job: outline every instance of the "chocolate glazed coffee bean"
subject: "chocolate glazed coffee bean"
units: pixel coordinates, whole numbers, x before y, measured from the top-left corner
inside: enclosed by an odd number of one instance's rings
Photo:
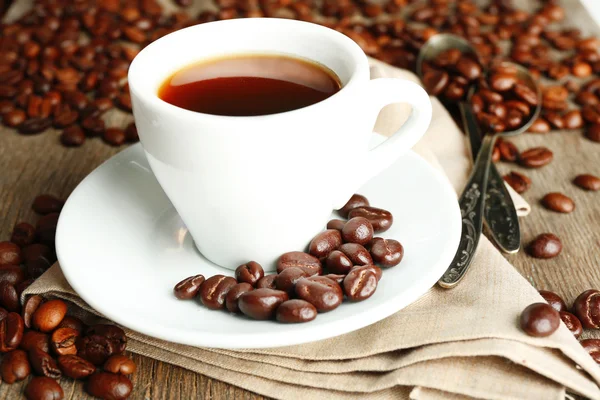
[[[359,194],[354,194],[349,200],[338,212],[343,218],[347,218],[350,211],[358,207],[363,207],[371,205],[366,197]]]
[[[312,304],[316,308],[318,312],[325,312],[330,311],[338,307],[341,303],[343,299],[343,295],[341,287],[335,282],[322,276],[313,276],[315,277],[306,278],[299,280],[296,284],[296,295],[300,298]]]
[[[309,274],[305,271],[299,268],[295,267],[291,267],[286,269],[276,276],[275,285],[278,290],[286,291],[289,297],[293,296],[295,292],[295,285],[299,279],[309,277]]]
[[[591,329],[600,329],[600,291],[592,289],[585,291],[578,296],[573,304],[573,313],[578,317],[584,328]]]
[[[342,230],[342,237],[345,243],[356,243],[361,245],[365,245],[369,243],[373,236],[373,227],[371,223],[366,218],[362,217],[353,217],[345,224]]]
[[[549,233],[545,233],[538,236],[529,244],[527,248],[527,252],[533,257],[543,259],[547,259],[555,257],[561,253],[562,249],[562,244],[560,240],[556,235]]]
[[[57,360],[58,365],[60,369],[64,375],[74,379],[82,379],[87,377],[91,375],[95,372],[96,368],[93,364],[86,360],[78,356],[74,355],[67,355],[63,356],[59,356]]]
[[[328,274],[323,276],[337,283],[341,286],[346,275],[338,274]]]
[[[344,292],[350,301],[361,301],[370,297],[375,293],[377,286],[377,278],[375,274],[371,269],[363,268],[362,269],[356,268],[351,271],[346,277],[343,282]]]
[[[200,287],[200,299],[203,305],[210,309],[216,310],[225,308],[225,298],[228,292],[237,282],[234,278],[221,275],[216,275],[205,280]]]
[[[296,267],[300,268],[304,270],[311,275],[320,275],[322,272],[322,268],[321,263],[319,259],[309,254],[297,251],[294,251],[283,254],[278,260],[277,265],[277,273],[281,273],[284,269],[292,267]]]
[[[204,275],[194,275],[196,276],[191,276],[181,281],[175,285],[174,289],[174,293],[177,298],[182,300],[187,299],[191,299],[197,296],[200,291],[200,286],[205,280]]]
[[[235,271],[235,277],[239,283],[245,282],[253,286],[264,276],[264,271],[261,265],[255,261],[251,261],[247,263],[239,266]]]
[[[585,339],[580,342],[581,345],[589,354],[596,363],[600,364],[600,339]]]
[[[403,258],[404,250],[402,245],[397,241],[393,239],[385,239],[377,237],[371,241],[370,248],[370,253],[375,263],[383,267],[392,267],[399,264]]]
[[[59,379],[61,375],[61,372],[51,355],[36,348],[34,348],[29,351],[29,358],[32,368],[37,375],[46,376],[55,379]]]
[[[544,290],[540,290],[539,293],[549,305],[553,307],[557,312],[566,311],[567,307],[564,301],[560,296],[553,292]]]
[[[336,219],[331,219],[327,224],[326,229],[333,229],[337,230],[341,232],[346,222],[347,221]]]
[[[10,384],[23,380],[28,377],[31,371],[31,367],[26,352],[22,350],[14,350],[4,355],[0,363],[0,372],[3,382]]]
[[[22,260],[21,253],[21,249],[15,244],[10,242],[4,241],[6,242],[0,242],[0,265],[19,265]]]
[[[126,377],[124,375],[105,372],[97,372],[90,376],[86,384],[85,389],[89,394],[103,399],[122,400],[126,399],[130,396],[133,386],[130,380]]]
[[[368,250],[363,246],[359,244],[353,243],[347,243],[340,246],[339,250],[343,253],[349,258],[353,265],[368,265],[373,264],[372,258]]]
[[[30,382],[27,385],[24,392],[25,397],[29,400],[60,400],[64,398],[64,392],[60,385],[52,378],[42,376],[32,378]]]
[[[382,209],[374,207],[359,207],[350,211],[348,215],[349,218],[359,217],[363,217],[367,219],[371,223],[375,233],[378,233],[386,231],[390,228],[393,222],[393,216],[389,211]]]
[[[277,276],[277,274],[270,274],[265,276],[258,281],[256,285],[256,288],[262,288],[275,289],[275,280]]]
[[[225,300],[226,307],[229,312],[234,313],[241,314],[238,305],[238,300],[241,295],[254,289],[252,285],[246,282],[242,282],[237,284],[230,289],[226,296],[226,302]]]
[[[24,222],[16,224],[13,230],[11,238],[11,242],[21,247],[24,247],[33,243],[35,239],[35,228],[31,224]]]
[[[274,317],[277,307],[283,302],[288,300],[288,296],[286,292],[272,289],[261,288],[242,294],[238,300],[238,306],[244,315],[257,320],[264,320],[271,319]]]
[[[521,327],[528,335],[536,337],[545,337],[550,335],[555,332],[558,328],[561,320],[558,312],[549,305],[545,303],[535,303],[525,308],[520,317],[520,323]]]
[[[362,266],[357,266],[352,269],[366,269],[372,271],[375,275],[377,279],[379,282],[382,276],[382,269],[374,265],[364,265]]]
[[[557,212],[564,213],[568,213],[572,212],[575,208],[575,204],[572,199],[561,193],[555,192],[545,195],[542,199],[542,204],[548,209]]]
[[[283,323],[299,323],[312,321],[317,317],[317,309],[310,303],[304,300],[297,299],[293,299],[284,302],[277,308],[276,315],[276,320]]]
[[[333,250],[328,256],[325,262],[326,262],[327,270],[332,273],[337,274],[347,274],[351,270],[354,265],[348,256],[346,256],[343,252],[338,250]]]
[[[562,321],[577,339],[583,332],[583,328],[581,323],[577,317],[573,314],[566,311],[561,311],[559,314]]]
[[[322,259],[328,256],[332,251],[337,249],[342,243],[342,235],[339,230],[332,229],[328,229],[316,235],[312,240],[309,245],[309,253],[318,259]]]

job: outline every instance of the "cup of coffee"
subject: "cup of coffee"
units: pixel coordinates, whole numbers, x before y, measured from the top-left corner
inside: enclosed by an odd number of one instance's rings
[[[315,24],[290,20],[261,18],[228,20],[197,25],[170,34],[150,44],[137,55],[128,72],[135,120],[142,145],[155,176],[189,230],[199,251],[212,262],[231,270],[251,259],[261,263],[266,270],[273,269],[277,258],[284,252],[305,249],[310,239],[324,227],[332,210],[341,208],[360,186],[390,165],[422,137],[431,120],[431,103],[425,91],[413,82],[396,79],[370,79],[368,59],[357,44],[341,33]],[[407,102],[413,107],[410,117],[396,133],[377,147],[369,149],[371,133],[379,112],[386,104]]]

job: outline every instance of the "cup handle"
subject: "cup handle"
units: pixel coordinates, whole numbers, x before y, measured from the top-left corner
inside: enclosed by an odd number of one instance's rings
[[[409,103],[412,107],[411,114],[404,124],[389,138],[374,148],[367,152],[367,167],[362,175],[353,179],[354,186],[351,191],[343,194],[335,204],[335,210],[343,207],[348,200],[357,189],[368,180],[390,166],[404,153],[414,146],[424,134],[428,128],[431,121],[432,109],[430,98],[426,91],[419,85],[409,80],[390,78],[380,78],[371,80],[368,84],[365,97],[376,117],[381,109],[387,105],[395,103]]]

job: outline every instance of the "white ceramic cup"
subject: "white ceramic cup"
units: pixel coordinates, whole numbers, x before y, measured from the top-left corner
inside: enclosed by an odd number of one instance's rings
[[[267,271],[274,269],[278,257],[285,252],[305,249],[312,237],[324,228],[332,210],[341,208],[360,186],[390,165],[417,142],[425,132],[431,120],[431,104],[427,93],[414,82],[396,79],[370,79],[368,59],[358,45],[341,33],[315,24],[290,20],[261,18],[228,20],[197,25],[170,34],[145,47],[132,62],[128,75],[135,120],[142,145],[155,176],[189,230],[199,251],[212,262],[231,270],[251,259],[261,263]],[[324,65],[337,74],[343,86],[340,91],[323,101],[307,107],[279,114],[245,117],[216,116],[191,111],[174,106],[160,99],[157,93],[160,86],[176,70],[207,58],[250,53],[266,54],[273,53],[302,57]],[[410,117],[394,135],[371,151],[368,146],[374,124],[381,108],[395,102],[407,102],[413,107]],[[402,190],[391,183],[390,190]]]

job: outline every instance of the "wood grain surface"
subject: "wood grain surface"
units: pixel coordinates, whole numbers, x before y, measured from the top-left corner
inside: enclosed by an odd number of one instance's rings
[[[581,131],[556,131],[544,135],[525,134],[511,140],[522,150],[538,146],[546,146],[554,152],[554,162],[540,169],[528,170],[512,164],[500,163],[499,168],[502,173],[512,170],[523,172],[533,180],[532,188],[523,195],[532,206],[532,214],[520,220],[524,246],[539,233],[550,232],[557,234],[563,240],[564,250],[558,257],[550,260],[537,260],[528,256],[524,251],[506,257],[536,288],[556,291],[570,304],[584,289],[600,288],[600,192],[585,192],[570,183],[576,174],[589,173],[600,176],[600,145],[584,138]],[[46,192],[65,199],[83,178],[104,161],[124,148],[112,148],[98,140],[88,140],[81,148],[67,149],[58,142],[59,131],[53,130],[34,136],[23,136],[10,129],[0,127],[0,240],[9,238],[13,226],[20,221],[36,222],[38,218],[31,210],[31,204],[35,196]],[[133,377],[134,389],[132,399],[258,399],[262,397],[228,384],[161,362],[137,355],[131,355],[139,367]],[[568,22],[589,34],[599,35],[600,31],[578,0],[562,0],[562,4],[567,11]],[[555,191],[563,192],[574,199],[577,207],[573,213],[565,215],[546,210],[538,203],[544,194]],[[83,383],[64,378],[61,382],[66,399],[83,399],[90,398],[83,390]],[[9,385],[0,383],[0,399],[11,399],[23,395],[24,383]],[[133,118],[117,110],[106,115],[107,126],[124,126]]]

